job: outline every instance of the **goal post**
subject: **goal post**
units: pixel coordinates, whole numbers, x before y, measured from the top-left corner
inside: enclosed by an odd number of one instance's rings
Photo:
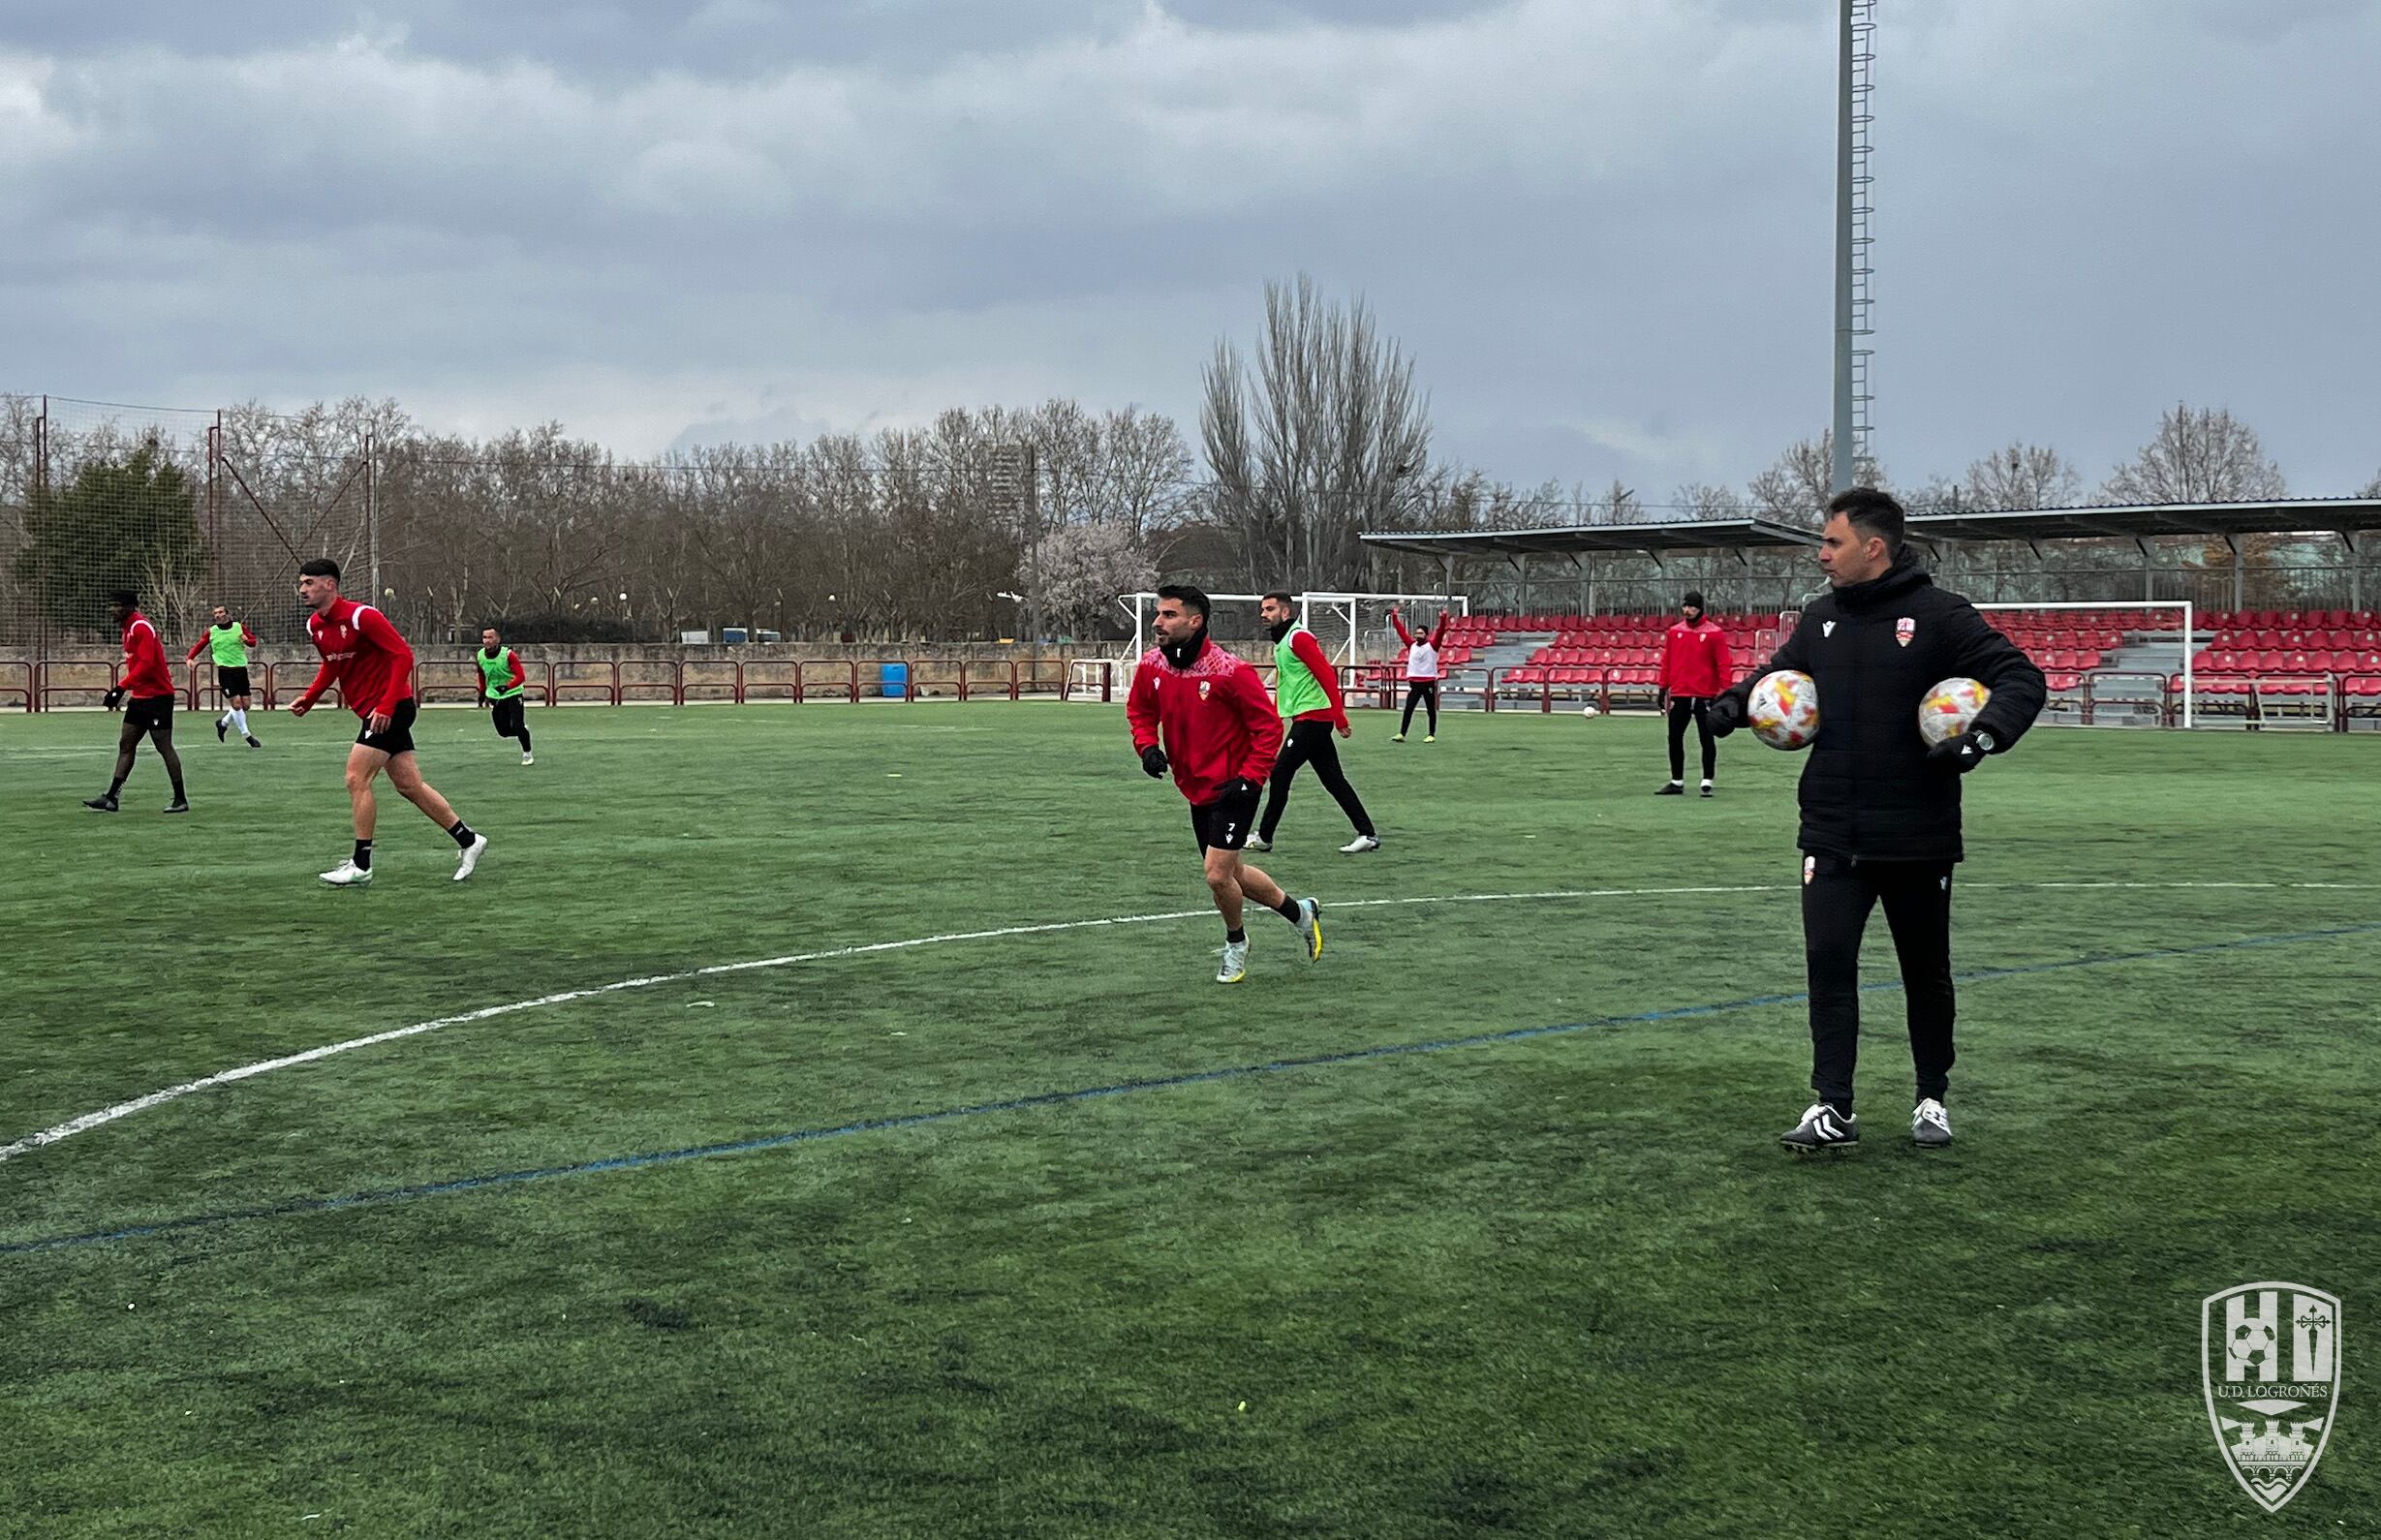
[[[2108,655],[2117,650],[2149,650],[2158,661],[2160,677],[2180,680],[2180,725],[2187,729],[2195,724],[2196,610],[2190,601],[2062,601],[1980,603],[1974,606],[2027,652],[2048,673],[2087,676],[2109,669]],[[2053,657],[2075,654],[2068,667],[2043,662],[2046,652]],[[2126,670],[2114,670],[2120,679]]]

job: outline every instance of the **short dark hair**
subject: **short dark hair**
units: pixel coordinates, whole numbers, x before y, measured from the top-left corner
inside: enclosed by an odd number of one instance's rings
[[[1260,596],[1260,600],[1271,600],[1277,601],[1285,607],[1294,607],[1294,601],[1291,595],[1285,591],[1268,591]]]
[[[129,608],[138,608],[138,596],[136,591],[130,588],[117,588],[109,592],[108,599],[111,603],[120,603]]]
[[[1905,536],[1905,513],[1903,508],[1891,494],[1876,488],[1855,487],[1837,494],[1828,505],[1829,514],[1844,514],[1859,535],[1883,539],[1889,556],[1898,555],[1902,547]]]
[[[1210,619],[1210,600],[1202,591],[1192,586],[1177,584],[1160,586],[1156,591],[1156,597],[1160,600],[1174,600],[1189,609],[1195,611],[1204,620]]]
[[[326,557],[318,557],[302,564],[299,569],[300,576],[326,576],[337,582],[342,574],[338,564]]]

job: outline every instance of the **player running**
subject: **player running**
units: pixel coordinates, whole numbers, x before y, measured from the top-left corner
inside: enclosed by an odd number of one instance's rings
[[[110,614],[121,630],[126,662],[120,684],[107,692],[103,704],[111,711],[122,705],[124,714],[113,778],[106,793],[83,802],[87,809],[111,814],[120,811],[119,794],[133,767],[139,744],[144,735],[151,740],[170,777],[173,800],[162,811],[168,815],[191,812],[185,791],[182,764],[171,741],[174,689],[162,644],[153,624],[138,609],[138,596],[129,589],[110,594]]]
[[[1435,742],[1438,712],[1439,683],[1442,674],[1440,652],[1450,621],[1450,612],[1441,608],[1435,628],[1424,638],[1411,634],[1399,611],[1391,610],[1391,622],[1405,649],[1404,675],[1408,687],[1400,728],[1391,741],[1403,744],[1407,738],[1417,701],[1427,706],[1426,743]]]
[[[1361,801],[1343,771],[1333,734],[1345,739],[1353,735],[1334,668],[1311,630],[1296,621],[1292,599],[1283,591],[1263,595],[1259,611],[1276,645],[1276,693],[1279,714],[1288,722],[1285,745],[1272,770],[1270,787],[1256,835],[1248,843],[1251,849],[1270,851],[1298,769],[1310,761],[1353,826],[1356,838],[1340,849],[1343,854],[1376,851],[1381,844]]]
[[[293,717],[303,717],[335,680],[349,707],[362,720],[362,728],[347,758],[346,779],[354,816],[355,846],[352,857],[320,877],[337,886],[359,886],[371,881],[376,810],[373,782],[384,769],[399,793],[448,833],[462,852],[452,880],[468,879],[490,843],[473,831],[420,774],[411,731],[417,706],[410,692],[415,654],[381,611],[341,596],[339,567],[320,557],[300,566],[299,594],[313,611],[307,622],[309,635],[324,661],[317,676],[291,707]]]
[[[1954,1059],[1955,990],[1949,956],[1953,868],[1963,858],[1961,779],[1990,755],[2004,752],[2034,723],[2047,694],[2043,673],[1964,599],[1937,588],[1904,542],[1904,511],[1888,493],[1856,487],[1832,500],[1817,555],[1832,589],[1806,607],[1795,630],[1764,666],[1714,701],[1713,731],[1723,736],[1746,722],[1749,693],[1760,677],[1787,668],[1811,675],[1821,706],[1820,729],[1799,784],[1802,897],[1815,1101],[1781,1141],[1800,1155],[1851,1146],[1859,1140],[1852,1094],[1859,1028],[1859,953],[1870,911],[1881,902],[1901,967],[1916,1089],[1911,1136],[1921,1148],[1949,1145],[1952,1131],[1943,1102]],[[1967,730],[1930,749],[1918,727],[1919,705],[1935,683],[1956,677],[1979,679],[1993,694]]]
[[[534,764],[531,735],[525,724],[524,704],[525,670],[516,652],[504,645],[498,628],[483,627],[480,649],[474,657],[481,675],[478,705],[493,707],[492,720],[497,736],[519,741],[522,765]]]
[[[1697,727],[1702,762],[1701,797],[1713,797],[1716,749],[1709,713],[1710,705],[1730,684],[1732,662],[1724,631],[1706,617],[1701,594],[1691,590],[1683,596],[1680,620],[1667,631],[1659,673],[1657,708],[1667,716],[1670,779],[1657,795],[1684,795],[1685,785],[1684,731],[1690,716]]]
[[[259,740],[252,734],[246,718],[251,700],[247,649],[258,645],[256,637],[244,622],[233,622],[227,607],[218,603],[212,610],[212,624],[186,655],[185,662],[195,662],[201,651],[211,650],[219,690],[228,707],[215,723],[219,742],[227,741],[228,730],[235,724],[250,749],[262,748]]]
[[[1142,656],[1126,703],[1134,747],[1146,773],[1155,779],[1172,768],[1176,785],[1190,805],[1192,831],[1202,852],[1207,882],[1227,931],[1217,983],[1235,984],[1245,977],[1248,940],[1243,925],[1245,896],[1279,913],[1301,933],[1310,962],[1318,959],[1324,946],[1315,899],[1291,900],[1269,876],[1241,860],[1263,785],[1283,742],[1282,723],[1253,667],[1212,642],[1207,632],[1210,601],[1199,589],[1169,584],[1159,589],[1154,627],[1160,644]]]

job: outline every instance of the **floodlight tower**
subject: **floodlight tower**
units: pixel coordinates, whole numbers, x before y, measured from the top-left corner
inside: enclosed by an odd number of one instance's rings
[[[1858,341],[1871,334],[1870,308],[1871,187],[1870,149],[1871,70],[1873,62],[1874,0],[1840,0],[1836,262],[1834,404],[1831,480],[1836,492],[1854,486],[1862,469],[1871,462],[1869,364],[1871,351]]]

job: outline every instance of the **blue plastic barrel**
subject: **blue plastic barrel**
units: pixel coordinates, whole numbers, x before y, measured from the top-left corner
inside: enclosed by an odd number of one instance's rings
[[[909,670],[906,663],[890,662],[881,665],[881,694],[886,698],[907,699],[909,687]]]

